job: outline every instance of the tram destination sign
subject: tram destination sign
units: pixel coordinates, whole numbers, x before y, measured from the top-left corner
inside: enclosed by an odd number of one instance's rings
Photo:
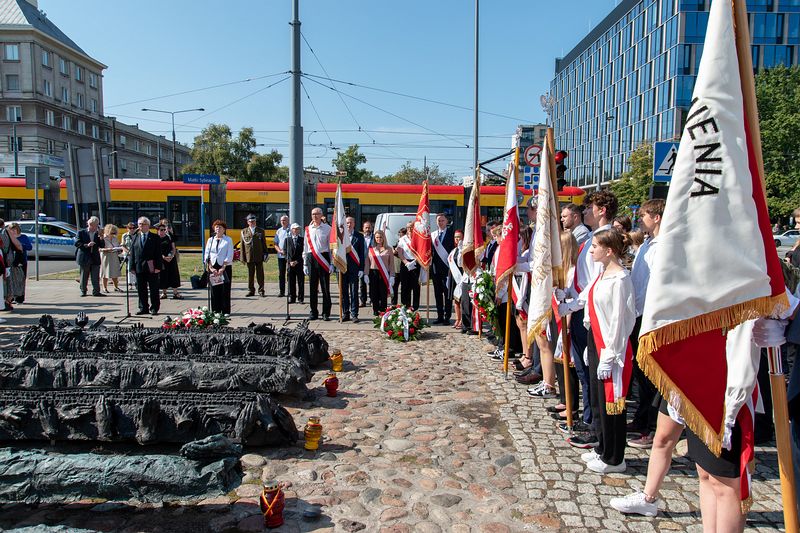
[[[204,174],[183,174],[183,182],[189,184],[220,184],[220,175]]]

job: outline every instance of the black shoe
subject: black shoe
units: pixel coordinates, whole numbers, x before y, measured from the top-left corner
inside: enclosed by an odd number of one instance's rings
[[[285,294],[283,293],[279,293],[278,297],[283,298],[285,298]],[[263,291],[261,294],[263,295]]]
[[[262,297],[266,297],[266,295],[264,291],[262,290],[259,291],[259,296]],[[284,295],[281,295],[281,297],[284,297]]]
[[[443,322],[444,321],[440,318],[437,318],[436,320],[431,323],[434,325],[442,324]]]
[[[593,428],[581,421],[582,420],[573,421],[573,432],[578,433],[584,433],[593,437],[595,437],[593,433]],[[566,422],[558,423],[558,429],[564,433],[568,433]]]
[[[86,292],[82,292],[80,296],[82,297],[86,297],[87,295],[87,293]]]
[[[347,322],[351,320],[349,315],[344,315],[342,319],[342,322]]]
[[[477,335],[478,333],[473,330],[468,330],[466,331],[467,335]]]
[[[469,331],[466,329],[462,329],[461,328],[460,333],[465,334]]]
[[[319,319],[318,315],[312,313],[312,314],[309,315],[308,319],[311,320],[317,320]]]
[[[99,293],[92,293],[92,296],[95,297],[104,297],[107,295],[97,292]]]
[[[250,291],[245,294],[245,297],[251,297],[255,296],[255,293],[252,291]]]
[[[572,446],[577,448],[586,449],[597,447],[599,443],[596,436],[594,434],[586,433],[584,434],[576,435],[568,439],[568,443]]]
[[[153,310],[150,312],[151,316],[157,316],[158,314],[158,310]]]
[[[328,315],[323,315],[323,319],[324,321],[328,321],[330,320],[330,316]]]
[[[358,317],[357,316],[353,318],[352,322],[355,324],[355,323],[359,323],[360,321]]]
[[[145,310],[140,310],[135,313],[137,315],[144,315],[149,314],[149,311]]]
[[[566,407],[550,406],[546,408],[547,412],[552,414],[555,413],[560,413],[566,411]]]
[[[289,302],[291,304],[295,303],[296,300],[294,299],[290,299]]]
[[[560,416],[563,415],[561,414],[567,412],[565,411],[554,412],[556,413],[551,412],[550,414],[551,418],[552,418],[557,421],[562,422],[566,421],[566,416]],[[576,424],[575,420],[577,419],[578,415],[578,411],[576,410],[577,411],[573,411],[573,424]]]
[[[524,377],[532,373],[533,371],[533,365],[518,371],[514,371],[514,376],[517,377]]]
[[[300,298],[299,301],[299,303],[303,304],[304,303],[304,299],[302,298]]]

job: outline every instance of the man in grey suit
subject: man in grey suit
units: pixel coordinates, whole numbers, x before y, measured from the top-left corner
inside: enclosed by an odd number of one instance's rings
[[[105,246],[103,238],[99,230],[99,219],[95,216],[91,216],[87,222],[87,228],[79,231],[75,238],[74,244],[76,248],[76,261],[79,266],[80,272],[80,284],[81,296],[87,296],[87,285],[90,278],[91,278],[93,296],[106,296],[100,292],[99,274],[101,261],[99,250]]]

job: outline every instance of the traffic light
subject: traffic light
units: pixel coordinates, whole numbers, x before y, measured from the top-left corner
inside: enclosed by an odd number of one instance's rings
[[[555,154],[554,158],[556,163],[556,174],[557,186],[559,190],[561,190],[568,185],[564,176],[567,168],[565,161],[568,156],[568,152],[562,150],[558,150]]]

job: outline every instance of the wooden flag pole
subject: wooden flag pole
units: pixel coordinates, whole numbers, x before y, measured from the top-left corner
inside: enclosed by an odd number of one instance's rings
[[[426,314],[426,321],[430,324],[430,266],[426,271],[426,305],[427,309]]]
[[[343,301],[342,272],[338,270],[337,275],[339,295],[339,322],[342,323],[343,321]]]
[[[573,414],[572,397],[570,393],[570,368],[571,346],[568,328],[567,314],[561,318],[562,358],[563,378],[564,394],[567,416],[566,421],[568,432],[571,436],[573,425]],[[545,150],[553,194],[558,195],[554,155],[555,153],[554,134],[554,128],[548,128],[547,133]],[[558,288],[563,290],[566,285],[566,273],[563,267],[559,272],[557,283]],[[563,231],[563,227],[561,227],[560,217],[558,217],[560,229]],[[562,267],[564,254],[562,249]]]
[[[786,386],[780,358],[780,350],[776,347],[769,347],[768,354],[770,379],[773,402],[774,418],[782,496],[785,529],[787,533],[798,533],[799,527],[791,444],[789,434],[788,407],[786,395]],[[756,159],[760,182],[766,199],[766,192],[764,180],[764,168],[751,52],[746,4],[744,0],[732,0],[734,29],[746,123],[750,134],[751,149]]]

